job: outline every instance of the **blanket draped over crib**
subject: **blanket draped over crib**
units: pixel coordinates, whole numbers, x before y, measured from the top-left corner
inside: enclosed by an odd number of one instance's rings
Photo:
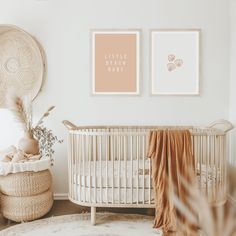
[[[185,202],[185,193],[183,183],[181,183],[181,179],[183,178],[189,182],[194,181],[195,177],[195,164],[192,147],[191,136],[190,132],[187,130],[156,130],[150,132],[149,145],[149,152],[148,154],[152,161],[152,169],[153,185],[155,193],[155,205],[156,211],[154,227],[163,229],[163,231],[176,231],[176,214],[178,214],[171,199],[172,190],[175,188],[175,192],[181,201]]]

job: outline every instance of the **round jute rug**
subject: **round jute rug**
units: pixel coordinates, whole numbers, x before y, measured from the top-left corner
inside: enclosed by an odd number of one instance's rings
[[[60,236],[124,236],[146,236],[150,235],[161,236],[162,234],[155,229],[152,228],[153,224],[153,217],[139,215],[129,214],[100,213],[97,213],[96,226],[92,226],[90,223],[90,214],[81,214],[60,216],[43,219],[27,223],[22,223],[18,225],[11,227],[0,232],[0,236],[41,236],[45,235],[49,236],[53,235]]]

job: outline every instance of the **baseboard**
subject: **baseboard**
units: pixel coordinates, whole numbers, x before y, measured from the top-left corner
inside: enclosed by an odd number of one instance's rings
[[[54,200],[68,200],[68,193],[54,193]]]

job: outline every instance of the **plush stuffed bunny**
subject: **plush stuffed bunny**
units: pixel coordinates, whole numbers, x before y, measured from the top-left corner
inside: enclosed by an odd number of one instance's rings
[[[2,151],[0,151],[0,161],[5,162],[17,162],[34,161],[38,160],[42,157],[41,156],[39,153],[38,155],[28,154],[21,150],[16,148],[17,147],[11,146],[10,147]]]
[[[16,147],[12,146],[8,147],[7,149],[0,151],[0,161],[6,162],[10,162],[15,154],[17,153],[17,151]]]

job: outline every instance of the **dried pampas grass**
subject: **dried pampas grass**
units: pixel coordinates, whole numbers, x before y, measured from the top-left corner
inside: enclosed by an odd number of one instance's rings
[[[48,109],[42,116],[36,124],[35,127],[42,125],[45,118],[49,116],[51,111],[56,107],[54,106],[50,106]]]
[[[206,197],[200,193],[199,189],[190,185],[184,180],[182,180],[184,186],[185,186],[187,194],[187,204],[184,204],[174,193],[173,200],[174,204],[179,213],[183,216],[188,220],[188,224],[184,224],[181,220],[181,216],[177,219],[178,225],[178,233],[175,235],[182,236],[217,236],[236,236],[236,207],[228,201],[225,205],[216,206],[212,206],[208,201]],[[189,229],[189,224],[196,226]],[[221,192],[219,189],[218,193],[220,197]],[[233,180],[228,179],[232,182]]]
[[[29,99],[27,97],[23,98],[15,94],[12,93],[8,95],[7,100],[7,106],[9,109],[14,115],[16,120],[21,126],[24,132],[30,132],[31,134],[32,124],[32,112],[31,103]]]

